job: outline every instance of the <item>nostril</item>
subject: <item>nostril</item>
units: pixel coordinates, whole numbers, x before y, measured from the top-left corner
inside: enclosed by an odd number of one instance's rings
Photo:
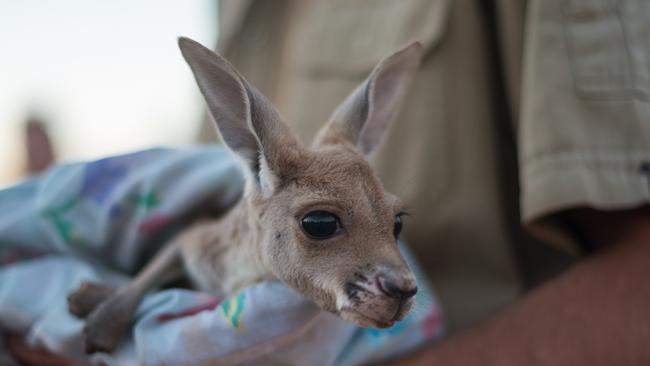
[[[412,289],[404,291],[401,292],[401,298],[405,300],[410,298],[416,295],[418,290],[418,288],[416,287],[412,288]]]
[[[405,289],[399,286],[393,281],[389,280],[382,276],[377,276],[377,283],[380,290],[386,295],[390,297],[395,298],[402,300],[406,300],[416,295],[417,291],[418,291],[417,287],[409,288]]]

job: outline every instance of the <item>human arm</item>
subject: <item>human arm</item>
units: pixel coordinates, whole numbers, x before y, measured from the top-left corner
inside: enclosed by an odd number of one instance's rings
[[[650,209],[645,208],[628,211],[602,212],[591,210],[578,210],[569,214],[569,220],[594,245],[595,252],[562,275],[530,293],[484,324],[437,345],[433,345],[392,364],[397,365],[485,365],[531,365],[590,365],[637,365],[650,364],[650,286],[647,281],[650,276]]]

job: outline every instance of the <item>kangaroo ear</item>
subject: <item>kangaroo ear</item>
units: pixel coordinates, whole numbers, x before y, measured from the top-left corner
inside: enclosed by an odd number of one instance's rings
[[[366,156],[370,155],[380,144],[385,131],[398,113],[405,95],[412,80],[419,66],[422,52],[422,48],[419,42],[413,42],[380,62],[362,84],[358,86],[336,110],[328,123],[321,130],[316,137],[315,145],[321,145],[341,143],[341,139],[352,143]]]
[[[179,43],[182,54],[191,69],[208,106],[210,112],[216,122],[218,130],[224,143],[242,159],[252,174],[250,177],[264,189],[273,188],[282,174],[283,167],[286,167],[293,148],[298,147],[299,143],[287,126],[282,121],[275,107],[262,94],[249,84],[229,62],[219,55],[190,39],[181,37]]]

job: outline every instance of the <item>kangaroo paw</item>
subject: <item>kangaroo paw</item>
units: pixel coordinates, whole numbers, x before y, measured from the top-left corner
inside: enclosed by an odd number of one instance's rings
[[[86,318],[96,307],[114,294],[115,294],[116,289],[108,285],[86,281],[82,283],[78,289],[68,295],[68,308],[70,313],[81,319]]]
[[[119,343],[123,335],[131,323],[133,311],[137,303],[133,302],[130,296],[123,294],[116,294],[103,302],[86,317],[86,324],[83,330],[85,337],[86,353],[103,352],[111,352]]]

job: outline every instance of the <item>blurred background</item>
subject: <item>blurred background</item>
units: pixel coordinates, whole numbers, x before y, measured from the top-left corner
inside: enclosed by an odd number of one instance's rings
[[[53,2],[30,0],[15,1],[0,0],[0,129],[0,187],[8,185],[44,168],[52,161],[68,161],[97,158],[105,155],[122,153],[155,145],[177,146],[191,143],[196,136],[203,113],[203,103],[191,75],[176,46],[176,38],[182,34],[207,45],[215,45],[217,35],[217,8],[215,0],[182,1],[162,0],[144,0],[135,2],[126,0],[99,1],[63,0]]]

